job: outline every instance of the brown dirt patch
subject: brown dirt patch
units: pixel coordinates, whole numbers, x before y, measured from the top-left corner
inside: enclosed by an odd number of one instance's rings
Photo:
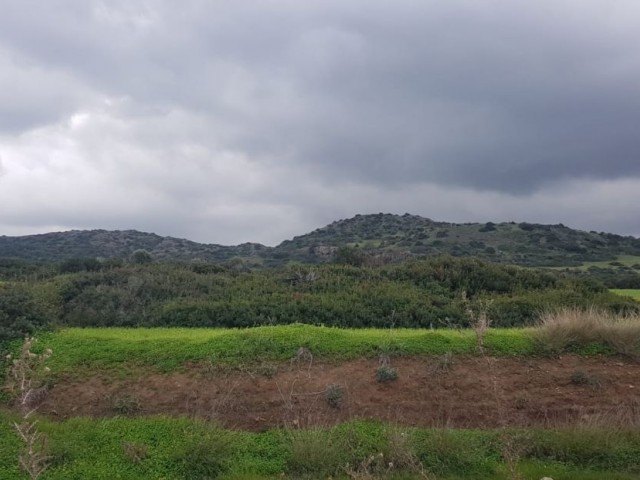
[[[257,431],[284,425],[327,425],[356,418],[366,418],[416,426],[456,427],[545,426],[576,423],[614,417],[623,422],[640,422],[640,364],[611,357],[588,358],[568,355],[552,359],[454,357],[451,362],[437,358],[401,358],[392,360],[392,366],[398,371],[399,379],[387,384],[378,383],[375,378],[378,360],[362,359],[336,365],[328,364],[300,365],[288,363],[277,365],[277,372],[270,378],[264,375],[274,366],[263,366],[252,371],[224,373],[193,365],[181,373],[161,374],[145,372],[123,379],[103,375],[81,380],[60,381],[52,389],[40,412],[51,417],[92,416],[97,417],[123,414],[196,416],[216,420],[226,427]],[[344,399],[339,409],[328,406],[324,393],[329,384],[342,384],[345,389]],[[583,372],[591,382],[576,382],[575,372]]]

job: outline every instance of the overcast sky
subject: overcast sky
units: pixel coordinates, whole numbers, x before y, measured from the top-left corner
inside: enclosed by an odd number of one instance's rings
[[[563,224],[582,229],[640,236],[640,1],[542,0],[237,0],[233,1],[173,0],[0,0],[0,235],[16,235],[73,229],[135,229],[211,243],[234,244],[251,240],[271,245],[356,213],[410,213],[450,222],[522,221]]]

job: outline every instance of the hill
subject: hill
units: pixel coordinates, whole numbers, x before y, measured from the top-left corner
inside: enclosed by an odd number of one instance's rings
[[[337,221],[308,233],[283,242],[274,248],[255,243],[247,243],[236,246],[205,244],[133,230],[117,231],[98,230],[61,232],[16,237],[0,236],[0,257],[9,257],[27,260],[56,262],[72,258],[129,258],[135,250],[145,249],[158,261],[190,261],[225,262],[236,258],[251,266],[258,265],[273,266],[295,261],[306,263],[320,263],[333,260],[339,249],[350,249],[370,263],[387,263],[415,256],[432,256],[446,254],[456,256],[475,256],[494,262],[532,266],[577,266],[587,262],[610,262],[623,255],[630,261],[629,266],[640,263],[640,239],[601,232],[584,232],[564,226],[526,223],[467,223],[461,224],[440,222],[414,215],[379,214],[357,215],[353,218]]]
[[[282,243],[275,249],[277,255],[302,261],[316,260],[334,253],[338,247],[346,246],[359,248],[382,261],[417,255],[432,256],[446,254],[456,256],[474,256],[495,262],[533,266],[577,266],[585,262],[614,261],[618,256],[627,255],[634,257],[640,255],[640,239],[601,232],[586,232],[572,229],[561,224],[553,225],[508,222],[502,223],[466,223],[462,224],[441,222],[410,214],[399,215],[381,214],[357,215],[350,219],[338,221],[307,234]],[[640,258],[633,260],[640,262]]]
[[[91,230],[77,231],[72,231],[13,237],[0,236],[0,257],[17,258],[31,261],[54,262],[75,258],[107,258],[128,259],[137,250],[145,250],[151,253],[153,258],[160,261],[198,261],[223,262],[235,257],[247,257],[258,256],[269,248],[259,244],[246,243],[236,246],[225,246],[214,244],[204,244],[182,239],[131,230],[121,231]]]

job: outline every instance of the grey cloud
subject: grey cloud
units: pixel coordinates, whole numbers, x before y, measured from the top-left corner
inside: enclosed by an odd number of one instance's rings
[[[330,0],[260,2],[138,1],[4,0],[0,22],[0,151],[5,163],[4,187],[22,182],[44,192],[65,197],[54,169],[66,169],[95,186],[83,192],[99,207],[95,218],[81,208],[73,215],[67,214],[79,197],[72,195],[48,223],[79,226],[83,218],[117,225],[116,210],[127,204],[108,197],[112,191],[142,205],[130,211],[130,221],[167,231],[175,227],[202,237],[217,229],[203,224],[230,225],[226,239],[261,240],[250,232],[263,232],[270,243],[340,216],[369,211],[409,211],[447,220],[493,219],[487,210],[469,210],[448,191],[490,207],[499,215],[509,215],[495,198],[517,204],[541,221],[558,211],[538,195],[580,180],[588,188],[640,177],[640,59],[637,54],[640,8],[630,0],[608,4],[592,1],[453,1],[341,2]],[[595,216],[593,221],[623,232],[640,231],[637,225]],[[33,205],[33,225],[47,199],[35,194],[21,203]],[[617,197],[609,191],[580,199],[585,206]],[[432,193],[452,204],[429,210]],[[49,171],[49,176],[23,172],[24,163]],[[168,211],[186,221],[170,220],[155,211],[175,203]],[[587,226],[589,211],[576,209],[573,215]],[[405,191],[415,192],[416,201],[402,195]],[[200,225],[188,228],[189,218]]]

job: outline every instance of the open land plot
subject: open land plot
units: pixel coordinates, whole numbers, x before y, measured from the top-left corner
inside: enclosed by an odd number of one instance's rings
[[[40,335],[35,352],[50,348],[51,387],[39,408],[40,428],[49,438],[52,462],[42,479],[93,478],[214,478],[243,479],[260,478],[509,479],[516,469],[524,480],[546,476],[568,479],[634,479],[640,474],[640,410],[637,399],[640,388],[640,364],[634,354],[619,355],[603,337],[590,335],[582,345],[560,343],[548,350],[535,329],[489,329],[481,350],[474,330],[345,329],[291,325],[240,329],[64,329]],[[10,425],[18,413],[8,408],[0,412],[0,478],[25,478],[16,461],[22,445]]]
[[[630,297],[640,301],[640,289],[610,289],[611,292],[619,295],[624,296]]]

